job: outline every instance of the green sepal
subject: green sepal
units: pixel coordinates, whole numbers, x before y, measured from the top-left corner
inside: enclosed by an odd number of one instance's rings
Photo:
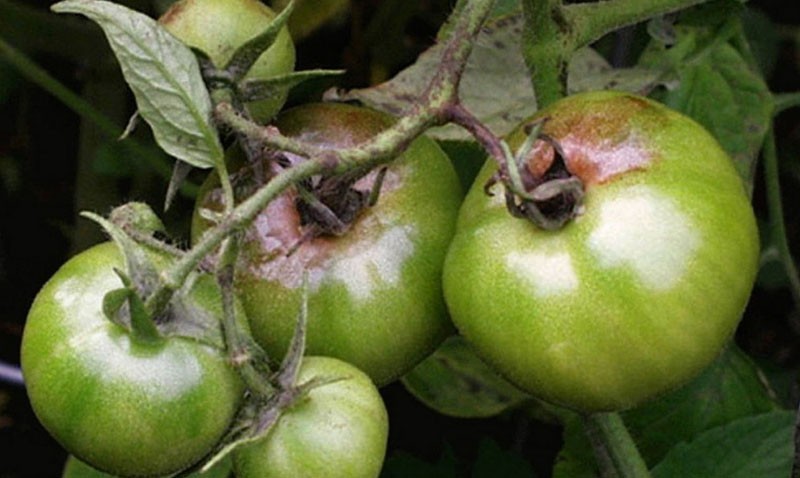
[[[305,350],[307,324],[308,282],[306,275],[303,286],[303,299],[292,341],[279,369],[271,379],[277,386],[274,393],[267,397],[254,393],[250,393],[228,433],[209,456],[201,471],[208,470],[241,445],[254,442],[267,436],[278,421],[282,413],[307,396],[313,389],[336,382],[343,379],[320,376],[315,377],[299,385],[297,381]]]
[[[239,90],[241,97],[244,102],[250,102],[262,99],[267,99],[280,96],[285,92],[307,81],[323,78],[328,78],[341,75],[346,71],[343,70],[313,69],[315,70],[308,70],[298,71],[259,80],[244,80],[239,83]]]
[[[228,73],[233,81],[237,81],[243,78],[248,72],[257,60],[275,41],[281,30],[286,24],[294,8],[294,0],[292,0],[270,23],[264,31],[241,46],[236,51],[223,69]]]
[[[133,289],[131,279],[122,271],[118,269],[114,269],[115,273],[119,276],[125,287],[121,289],[117,289],[110,292],[104,297],[103,306],[104,312],[110,312],[115,306],[119,305],[111,318],[115,323],[120,324],[122,318],[120,314],[123,305],[127,302],[128,310],[129,330],[133,338],[138,341],[152,343],[160,341],[162,337],[157,328],[153,320],[147,312],[144,302]]]
[[[120,226],[94,213],[84,211],[81,215],[96,222],[104,229],[119,248],[125,259],[127,274],[131,281],[131,286],[136,292],[139,297],[146,297],[159,285],[159,274],[154,264],[149,257],[144,247],[133,240],[127,232]]]

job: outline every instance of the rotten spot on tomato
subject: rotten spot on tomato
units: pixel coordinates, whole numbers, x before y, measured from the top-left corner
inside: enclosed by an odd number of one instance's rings
[[[450,161],[434,141],[421,136],[383,169],[356,172],[352,177],[318,176],[279,195],[262,210],[243,234],[234,286],[244,305],[255,338],[275,361],[280,360],[290,343],[301,304],[303,276],[309,279],[307,353],[341,358],[361,368],[380,386],[404,374],[430,353],[451,331],[441,293],[441,272],[446,251],[454,230],[457,211],[462,198],[459,181]],[[282,113],[274,125],[285,135],[326,151],[355,146],[379,134],[393,123],[391,116],[346,104],[308,104]],[[193,229],[195,239],[212,224],[202,214],[203,209],[221,210],[221,193],[213,191],[219,186],[211,180],[199,195]],[[235,190],[250,194],[258,188],[254,175],[244,170],[234,179]],[[267,178],[303,159],[282,152],[281,159],[264,167]],[[380,184],[376,202],[370,200]]]

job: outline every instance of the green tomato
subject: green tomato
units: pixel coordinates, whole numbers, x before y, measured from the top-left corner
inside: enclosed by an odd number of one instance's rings
[[[353,366],[338,359],[308,356],[304,357],[297,383],[302,384],[316,377],[333,381],[311,390],[308,395],[285,411],[265,437],[236,449],[233,458],[235,475],[240,478],[311,478],[316,477],[337,478],[374,478],[379,476],[385,455],[388,433],[388,416],[380,394],[368,376]]]
[[[304,238],[307,228],[301,225],[294,189],[278,197],[263,210],[243,236],[236,284],[255,337],[274,360],[282,358],[291,339],[301,303],[304,272],[309,276],[307,354],[333,356],[358,366],[380,386],[400,377],[433,351],[453,329],[446,314],[441,288],[441,273],[446,250],[453,233],[461,197],[460,183],[449,159],[431,139],[420,138],[412,143],[404,154],[389,165],[377,204],[363,210],[343,235]],[[310,104],[290,110],[278,117],[276,125],[285,135],[307,141],[325,149],[346,148],[370,138],[391,125],[391,118],[370,110],[342,104]],[[222,196],[213,177],[200,193],[193,225],[194,241],[210,226],[200,213],[201,209],[222,210]],[[251,168],[242,168],[233,177],[234,185],[243,191],[258,186]],[[366,194],[373,186],[376,171],[356,182],[355,187]]]
[[[484,185],[497,168],[487,162],[462,206],[456,235],[447,256],[443,278],[446,299],[454,324],[483,358],[519,387],[543,399],[581,411],[623,410],[685,383],[710,363],[731,337],[746,304],[757,269],[759,247],[755,220],[745,189],[730,160],[712,136],[691,119],[650,100],[619,92],[594,92],[568,97],[539,112],[534,119],[548,118],[542,130],[560,144],[566,169],[585,184],[585,199],[578,215],[559,230],[548,231],[508,214],[500,185],[492,186],[493,197],[484,193]],[[525,164],[533,176],[540,176],[554,162],[554,148],[539,141]],[[512,147],[522,144],[526,135],[520,130],[509,139]]]
[[[259,0],[179,0],[159,20],[162,26],[187,45],[205,52],[216,67],[221,68],[225,66],[238,48],[254,37],[263,32],[277,14]],[[283,27],[274,43],[259,57],[245,77],[245,80],[261,80],[290,73],[294,69],[295,59],[295,49],[287,28]],[[277,97],[260,100],[247,105],[247,109],[256,120],[264,122],[268,121],[279,111],[286,99],[287,91]]]
[[[114,244],[105,242],[74,257],[61,267],[39,292],[29,312],[22,340],[21,363],[31,405],[42,424],[65,449],[93,467],[106,472],[126,476],[166,475],[184,469],[201,459],[217,443],[229,426],[241,400],[243,385],[221,350],[188,338],[168,337],[152,342],[137,340],[125,329],[107,319],[102,310],[104,294],[123,285],[112,268],[124,268],[123,258]],[[217,317],[221,316],[221,298],[214,279],[198,275],[188,296],[202,310]]]

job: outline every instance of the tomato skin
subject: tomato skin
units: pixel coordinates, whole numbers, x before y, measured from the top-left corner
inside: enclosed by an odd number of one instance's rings
[[[301,367],[298,383],[301,384],[315,377],[338,380],[313,389],[307,396],[283,413],[267,436],[235,450],[233,459],[235,473],[238,478],[302,478],[306,477],[349,478],[374,478],[379,476],[385,455],[388,432],[388,416],[380,394],[368,376],[353,366],[340,360],[326,357],[306,356]]]
[[[446,299],[454,324],[482,357],[517,386],[543,399],[581,411],[591,412],[625,409],[685,383],[712,362],[732,335],[746,304],[756,273],[759,248],[754,216],[743,185],[732,164],[716,141],[692,120],[645,98],[614,92],[594,92],[569,97],[537,113],[537,118],[549,117],[542,130],[561,143],[567,168],[587,185],[582,213],[558,231],[545,231],[524,220],[514,218],[506,211],[501,187],[493,186],[494,197],[485,196],[482,186],[497,168],[487,162],[461,208],[457,232],[447,256],[443,278]],[[535,170],[549,157],[541,147],[528,169]],[[524,135],[519,131],[509,140],[512,147],[522,143]]]
[[[452,330],[445,308],[441,290],[441,272],[445,254],[454,230],[457,212],[462,196],[459,182],[449,159],[432,140],[422,137],[412,143],[405,154],[390,164],[377,204],[364,210],[343,236],[318,237],[301,243],[293,253],[288,252],[301,241],[303,232],[294,203],[296,193],[292,190],[276,198],[256,219],[243,238],[237,274],[237,287],[256,339],[275,360],[283,356],[292,336],[301,302],[303,273],[308,270],[309,280],[307,354],[337,357],[355,365],[372,377],[379,386],[398,378],[433,351]],[[283,113],[276,122],[283,134],[333,149],[353,146],[370,138],[390,125],[391,118],[373,111],[344,104],[313,104],[296,108]],[[198,201],[192,231],[195,241],[209,225],[199,214],[201,207],[221,211],[221,195],[213,178],[204,187]],[[368,191],[376,173],[372,172],[355,186]],[[252,177],[234,176],[236,186],[253,185]]]
[[[158,20],[162,26],[190,47],[196,48],[206,53],[217,68],[223,68],[231,58],[236,49],[257,35],[263,32],[276,15],[274,11],[258,0],[179,0]],[[260,80],[289,73],[294,69],[295,59],[295,48],[287,28],[283,27],[274,43],[259,57],[245,77],[246,80]],[[259,100],[248,104],[247,109],[257,121],[267,121],[273,117],[285,102],[288,91],[277,97]]]
[[[155,343],[133,340],[127,331],[107,319],[102,312],[103,296],[122,285],[112,268],[124,268],[121,256],[114,244],[105,242],[74,257],[62,266],[38,293],[29,313],[22,340],[21,363],[31,404],[42,425],[71,453],[99,470],[123,476],[143,476],[166,475],[185,468],[203,457],[222,436],[235,414],[243,392],[243,385],[221,351],[187,338],[170,337]],[[196,283],[193,292],[201,303],[208,304],[215,300],[209,296],[214,279],[206,277]]]

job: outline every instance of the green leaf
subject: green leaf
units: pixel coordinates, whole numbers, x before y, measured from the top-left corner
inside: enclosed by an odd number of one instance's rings
[[[291,15],[294,8],[294,1],[290,0],[284,8],[269,24],[263,32],[248,41],[238,48],[224,67],[224,69],[230,73],[234,81],[240,80],[247,74],[258,59],[269,47],[273,45],[281,30],[285,25]]]
[[[697,378],[685,386],[644,405],[623,413],[623,418],[645,461],[651,466],[657,463],[678,443],[689,441],[705,431],[745,417],[775,411],[779,407],[761,372],[747,355],[731,344],[722,355]],[[575,415],[565,423],[565,446],[556,465],[555,477],[592,476],[596,473],[593,453],[584,433],[581,418]]]
[[[731,156],[748,189],[752,189],[755,164],[774,109],[772,96],[761,74],[754,70],[740,51],[727,41],[740,26],[737,18],[731,18],[729,22],[714,30],[700,27],[677,27],[678,43],[670,48],[655,41],[650,45],[641,58],[640,65],[658,68],[669,68],[679,85],[675,88],[667,91],[659,99],[669,106],[695,119],[712,133]]]
[[[746,416],[772,411],[778,409],[773,393],[767,386],[765,377],[748,356],[732,344],[703,374],[686,386],[646,405],[629,411],[623,414],[624,421],[631,429],[633,437],[649,465],[655,463],[676,443],[688,440],[703,431]]]
[[[652,471],[654,478],[694,477],[711,478],[782,478],[790,476],[794,455],[793,437],[795,417],[792,411],[777,411],[744,418],[710,430],[698,436],[690,442],[677,445]]]
[[[447,340],[429,357],[402,378],[402,382],[411,394],[431,408],[443,414],[459,417],[490,417],[530,400],[530,396],[519,390],[499,376],[476,356],[460,336],[453,336]]]
[[[531,478],[536,476],[531,464],[518,453],[513,451],[501,448],[497,442],[487,438],[483,438],[479,444],[478,455],[472,470],[472,478],[495,478],[499,477],[508,478]]]
[[[477,39],[460,84],[460,96],[464,105],[496,134],[501,136],[506,134],[536,111],[536,104],[529,73],[520,50],[523,19],[520,14],[493,20],[484,29]],[[405,69],[388,81],[371,88],[353,90],[337,97],[343,100],[359,100],[372,107],[395,115],[401,114],[409,105],[409,99],[418,97],[429,84],[441,62],[444,48],[440,43],[423,52],[414,64]],[[440,140],[472,140],[471,136],[459,127],[450,125],[427,131],[429,135]]]
[[[121,66],[124,77],[134,94],[140,114],[152,128],[156,141],[169,154],[196,167],[203,168],[213,167],[224,154],[211,118],[211,101],[202,79],[194,54],[174,37],[160,27],[155,20],[120,5],[100,0],[67,0],[52,6],[52,10],[61,13],[76,13],[85,15],[97,23],[103,30]]]

